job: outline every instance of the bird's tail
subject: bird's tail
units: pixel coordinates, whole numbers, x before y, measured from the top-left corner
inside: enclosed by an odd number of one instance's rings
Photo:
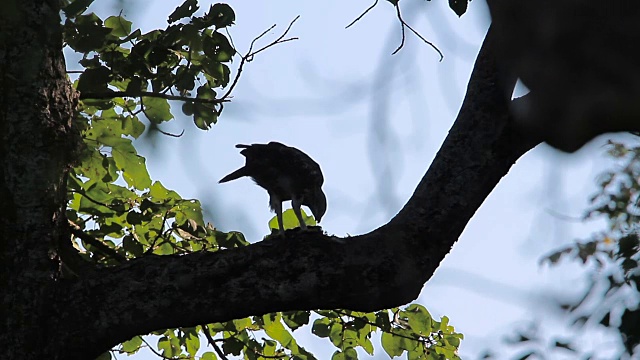
[[[246,167],[243,167],[227,175],[220,180],[219,179],[219,183],[223,183],[240,178],[240,177],[247,176],[247,172]]]

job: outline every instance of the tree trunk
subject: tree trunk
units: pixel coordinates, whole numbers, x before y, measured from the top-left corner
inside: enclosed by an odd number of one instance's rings
[[[56,313],[52,310],[57,296],[55,282],[58,272],[55,250],[66,208],[64,176],[76,137],[71,135],[71,120],[75,106],[74,93],[67,79],[62,51],[59,9],[45,1],[27,0],[10,0],[1,6],[0,52],[0,132],[2,138],[0,156],[0,203],[2,207],[0,218],[0,285],[2,293],[0,343],[4,359],[28,359],[39,358],[58,359],[60,344],[55,342]]]

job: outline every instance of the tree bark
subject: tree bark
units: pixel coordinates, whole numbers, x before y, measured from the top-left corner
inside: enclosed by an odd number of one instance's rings
[[[2,290],[0,317],[0,345],[5,359],[58,358],[47,354],[56,354],[60,345],[42,339],[55,338],[56,313],[51,310],[59,298],[59,285],[56,281],[59,263],[56,259],[56,241],[62,237],[66,200],[64,176],[76,138],[71,131],[71,118],[76,105],[73,89],[67,79],[62,49],[59,9],[44,0],[6,1],[0,10],[0,90],[0,133],[2,137],[0,156],[0,201],[2,208],[0,219],[0,286]]]
[[[59,254],[70,243],[65,220],[65,174],[78,139],[71,126],[76,97],[66,77],[61,48],[59,10],[45,1],[29,0],[15,3],[10,25],[1,31],[0,66],[3,95],[0,101],[2,136],[0,194],[4,210],[0,216],[1,240],[2,331],[0,345],[8,359],[91,359],[133,336],[164,328],[192,326],[278,311],[341,308],[368,311],[402,305],[414,299],[458,238],[472,215],[517,159],[538,143],[513,127],[508,114],[509,103],[495,64],[492,34],[488,35],[477,60],[460,113],[438,155],[404,208],[387,224],[367,234],[345,238],[330,237],[316,233],[301,233],[297,239],[275,239],[236,249],[179,256],[146,256],[111,268],[93,269],[76,278],[59,278]]]

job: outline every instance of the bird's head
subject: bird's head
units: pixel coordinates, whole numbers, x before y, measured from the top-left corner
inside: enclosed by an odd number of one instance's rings
[[[325,195],[320,187],[316,187],[305,195],[303,204],[309,207],[317,222],[320,222],[322,218],[326,211],[327,204]]]

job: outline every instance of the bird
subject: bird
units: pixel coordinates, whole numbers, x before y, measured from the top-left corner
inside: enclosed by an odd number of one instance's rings
[[[320,222],[326,211],[327,205],[326,197],[322,189],[324,178],[319,165],[310,157],[299,149],[285,145],[278,142],[272,141],[267,144],[254,144],[248,145],[238,144],[234,147],[241,149],[240,153],[246,158],[245,165],[222,178],[218,183],[223,183],[247,176],[253,179],[255,183],[265,189],[269,195],[269,203],[271,210],[276,213],[280,235],[285,236],[282,214],[282,201],[291,200],[293,210],[303,230],[307,229],[300,210],[302,204],[307,206],[311,211],[317,222]]]

